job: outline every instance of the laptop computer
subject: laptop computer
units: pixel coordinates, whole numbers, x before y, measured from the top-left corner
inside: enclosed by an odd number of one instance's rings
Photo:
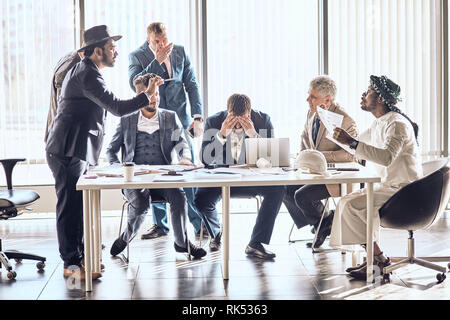
[[[264,158],[272,163],[273,167],[290,167],[290,147],[289,138],[245,138],[246,164],[250,166],[256,166],[257,159]]]

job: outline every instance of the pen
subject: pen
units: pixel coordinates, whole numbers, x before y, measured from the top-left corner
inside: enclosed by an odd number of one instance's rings
[[[169,78],[167,79],[163,79],[164,82],[167,82],[172,81],[177,79],[175,78]]]

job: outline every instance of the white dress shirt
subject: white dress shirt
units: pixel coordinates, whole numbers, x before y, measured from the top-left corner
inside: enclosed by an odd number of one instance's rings
[[[231,149],[232,156],[235,161],[238,161],[240,154],[241,154],[243,142],[244,142],[245,134],[244,130],[242,128],[240,129],[233,129],[229,136],[230,137]],[[223,138],[219,130],[216,135],[216,137],[221,143],[223,145],[227,142],[227,138]]]
[[[156,112],[154,116],[150,119],[145,117],[140,110],[139,115],[138,121],[138,125],[137,127],[138,131],[145,132],[149,134],[151,134],[159,130],[159,121],[158,112]]]
[[[373,168],[382,178],[382,186],[389,187],[397,188],[402,187],[422,177],[422,167],[420,161],[420,155],[418,146],[415,139],[413,127],[405,117],[395,112],[389,112],[374,121],[371,127],[360,135],[359,139],[359,143],[356,149],[356,157],[362,159],[368,160],[367,165]]]

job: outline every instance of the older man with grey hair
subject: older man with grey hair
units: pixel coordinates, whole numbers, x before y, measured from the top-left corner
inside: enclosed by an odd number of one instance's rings
[[[307,119],[301,138],[301,143],[300,150],[313,149],[322,152],[329,163],[354,161],[354,156],[349,153],[333,142],[326,138],[326,129],[320,122],[317,112],[318,106],[335,113],[343,115],[342,127],[353,137],[357,137],[357,130],[355,122],[335,101],[337,90],[334,80],[328,76],[322,75],[313,79],[310,84],[307,101],[309,104]],[[317,229],[324,207],[321,200],[326,199],[331,196],[335,197],[341,195],[340,185],[299,185],[295,186],[288,186],[286,194],[284,198],[284,203],[288,210],[296,225],[299,229],[307,225],[314,225],[313,232]],[[316,238],[316,241],[312,244],[313,248],[319,248],[331,231],[331,226],[333,219],[333,212],[331,211],[326,213]]]

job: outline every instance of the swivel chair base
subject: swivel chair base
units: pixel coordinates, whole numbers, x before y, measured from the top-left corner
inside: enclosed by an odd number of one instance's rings
[[[414,252],[414,242],[413,231],[408,231],[410,235],[408,242],[408,257],[399,258],[397,257],[390,260],[401,260],[382,269],[386,279],[390,272],[397,269],[409,264],[416,264],[426,268],[434,270],[439,272],[436,276],[438,283],[443,282],[446,278],[447,268],[438,265],[430,262],[441,262],[450,261],[450,257],[415,257]],[[447,267],[450,269],[450,262]]]
[[[11,280],[16,278],[17,274],[13,269],[11,264],[10,259],[14,259],[17,263],[21,263],[22,259],[28,260],[32,260],[39,261],[36,266],[40,272],[45,268],[45,264],[46,258],[41,256],[21,252],[14,250],[9,251],[0,251],[0,269],[1,269],[3,265],[8,272],[7,277]],[[1,240],[0,242],[0,250],[1,250]]]

